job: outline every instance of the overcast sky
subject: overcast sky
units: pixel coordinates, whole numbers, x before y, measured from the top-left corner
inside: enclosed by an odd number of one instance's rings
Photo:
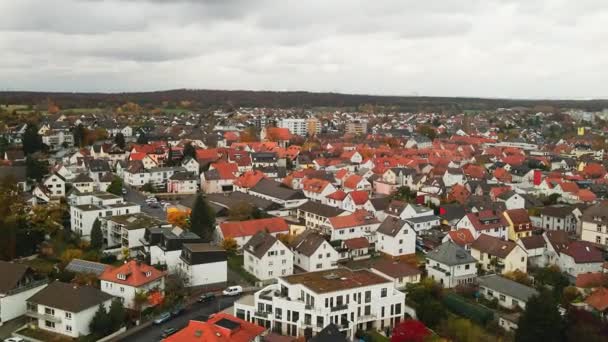
[[[142,91],[181,88],[326,91],[349,93],[401,95],[542,98],[608,98],[608,2],[604,0],[297,0],[0,0],[0,90],[97,91]]]

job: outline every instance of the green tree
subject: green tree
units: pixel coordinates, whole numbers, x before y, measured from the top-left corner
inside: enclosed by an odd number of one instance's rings
[[[108,192],[114,194],[118,196],[122,196],[123,180],[119,177],[114,177],[113,181],[110,184],[106,190]]]
[[[126,146],[125,138],[123,134],[119,132],[114,138],[114,143],[119,147],[124,150]]]
[[[148,144],[148,140],[147,136],[143,133],[140,133],[140,134],[137,139],[137,143],[140,144]]]
[[[29,179],[33,179],[37,181],[41,181],[46,174],[47,176],[49,167],[48,162],[37,159],[31,155],[26,158],[26,174]]]
[[[89,328],[92,334],[98,337],[102,337],[106,336],[112,332],[112,323],[110,317],[103,304],[100,304],[91,321],[89,324]]]
[[[26,155],[29,155],[33,153],[38,152],[43,150],[44,145],[42,141],[42,137],[38,133],[38,127],[34,124],[28,124],[22,138],[23,150]]]
[[[166,162],[166,166],[174,166],[174,153],[173,148],[169,147],[169,149]]]
[[[253,206],[245,201],[241,201],[230,207],[228,213],[228,219],[231,221],[242,221],[251,219],[253,216]]]
[[[200,193],[199,193],[196,198],[191,215],[190,220],[190,230],[194,233],[198,235],[204,242],[208,242],[212,240],[213,234],[215,227],[215,213]]]
[[[562,341],[564,336],[564,321],[559,313],[557,303],[553,297],[549,292],[542,290],[539,295],[533,296],[528,300],[525,310],[520,317],[518,323],[518,328],[515,335],[515,342],[558,341]]]
[[[196,150],[192,144],[191,143],[187,143],[184,147],[183,152],[183,156],[184,158],[189,157],[196,159]]]
[[[95,219],[91,231],[91,240],[90,244],[91,248],[95,249],[97,250],[102,248],[103,244],[103,234],[101,228],[101,223],[99,219]]]
[[[112,332],[117,330],[124,325],[126,314],[125,308],[120,300],[113,300],[108,313]]]
[[[436,132],[434,128],[428,125],[422,125],[417,128],[417,132],[420,134],[425,136],[432,140],[434,140],[436,136]]]

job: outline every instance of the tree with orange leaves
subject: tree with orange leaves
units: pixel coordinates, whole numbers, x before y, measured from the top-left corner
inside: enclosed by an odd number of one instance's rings
[[[185,211],[173,210],[175,211],[170,211],[167,215],[167,221],[172,224],[183,228],[187,226],[187,218],[189,217],[189,213]]]

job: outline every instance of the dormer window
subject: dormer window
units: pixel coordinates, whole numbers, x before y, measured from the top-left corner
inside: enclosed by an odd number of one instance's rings
[[[152,276],[151,275],[151,271],[147,271],[146,273],[145,271],[145,276],[148,277]]]
[[[117,278],[120,280],[126,280],[126,274],[120,273],[118,275],[117,273]]]

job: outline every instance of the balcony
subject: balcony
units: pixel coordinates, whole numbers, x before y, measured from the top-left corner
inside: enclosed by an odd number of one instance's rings
[[[269,318],[267,317],[271,314],[270,312],[266,312],[256,311],[254,314],[254,316],[265,318]]]
[[[344,310],[348,308],[348,306],[347,304],[343,304],[341,305],[337,305],[330,308],[331,313],[332,312]]]
[[[438,271],[443,273],[447,276],[450,276],[451,274],[450,272],[441,268],[436,265],[434,266],[431,267],[431,268]]]
[[[40,313],[36,311],[27,308],[26,315],[33,318],[40,319],[56,323],[61,323],[61,318],[55,316],[50,314]]]

